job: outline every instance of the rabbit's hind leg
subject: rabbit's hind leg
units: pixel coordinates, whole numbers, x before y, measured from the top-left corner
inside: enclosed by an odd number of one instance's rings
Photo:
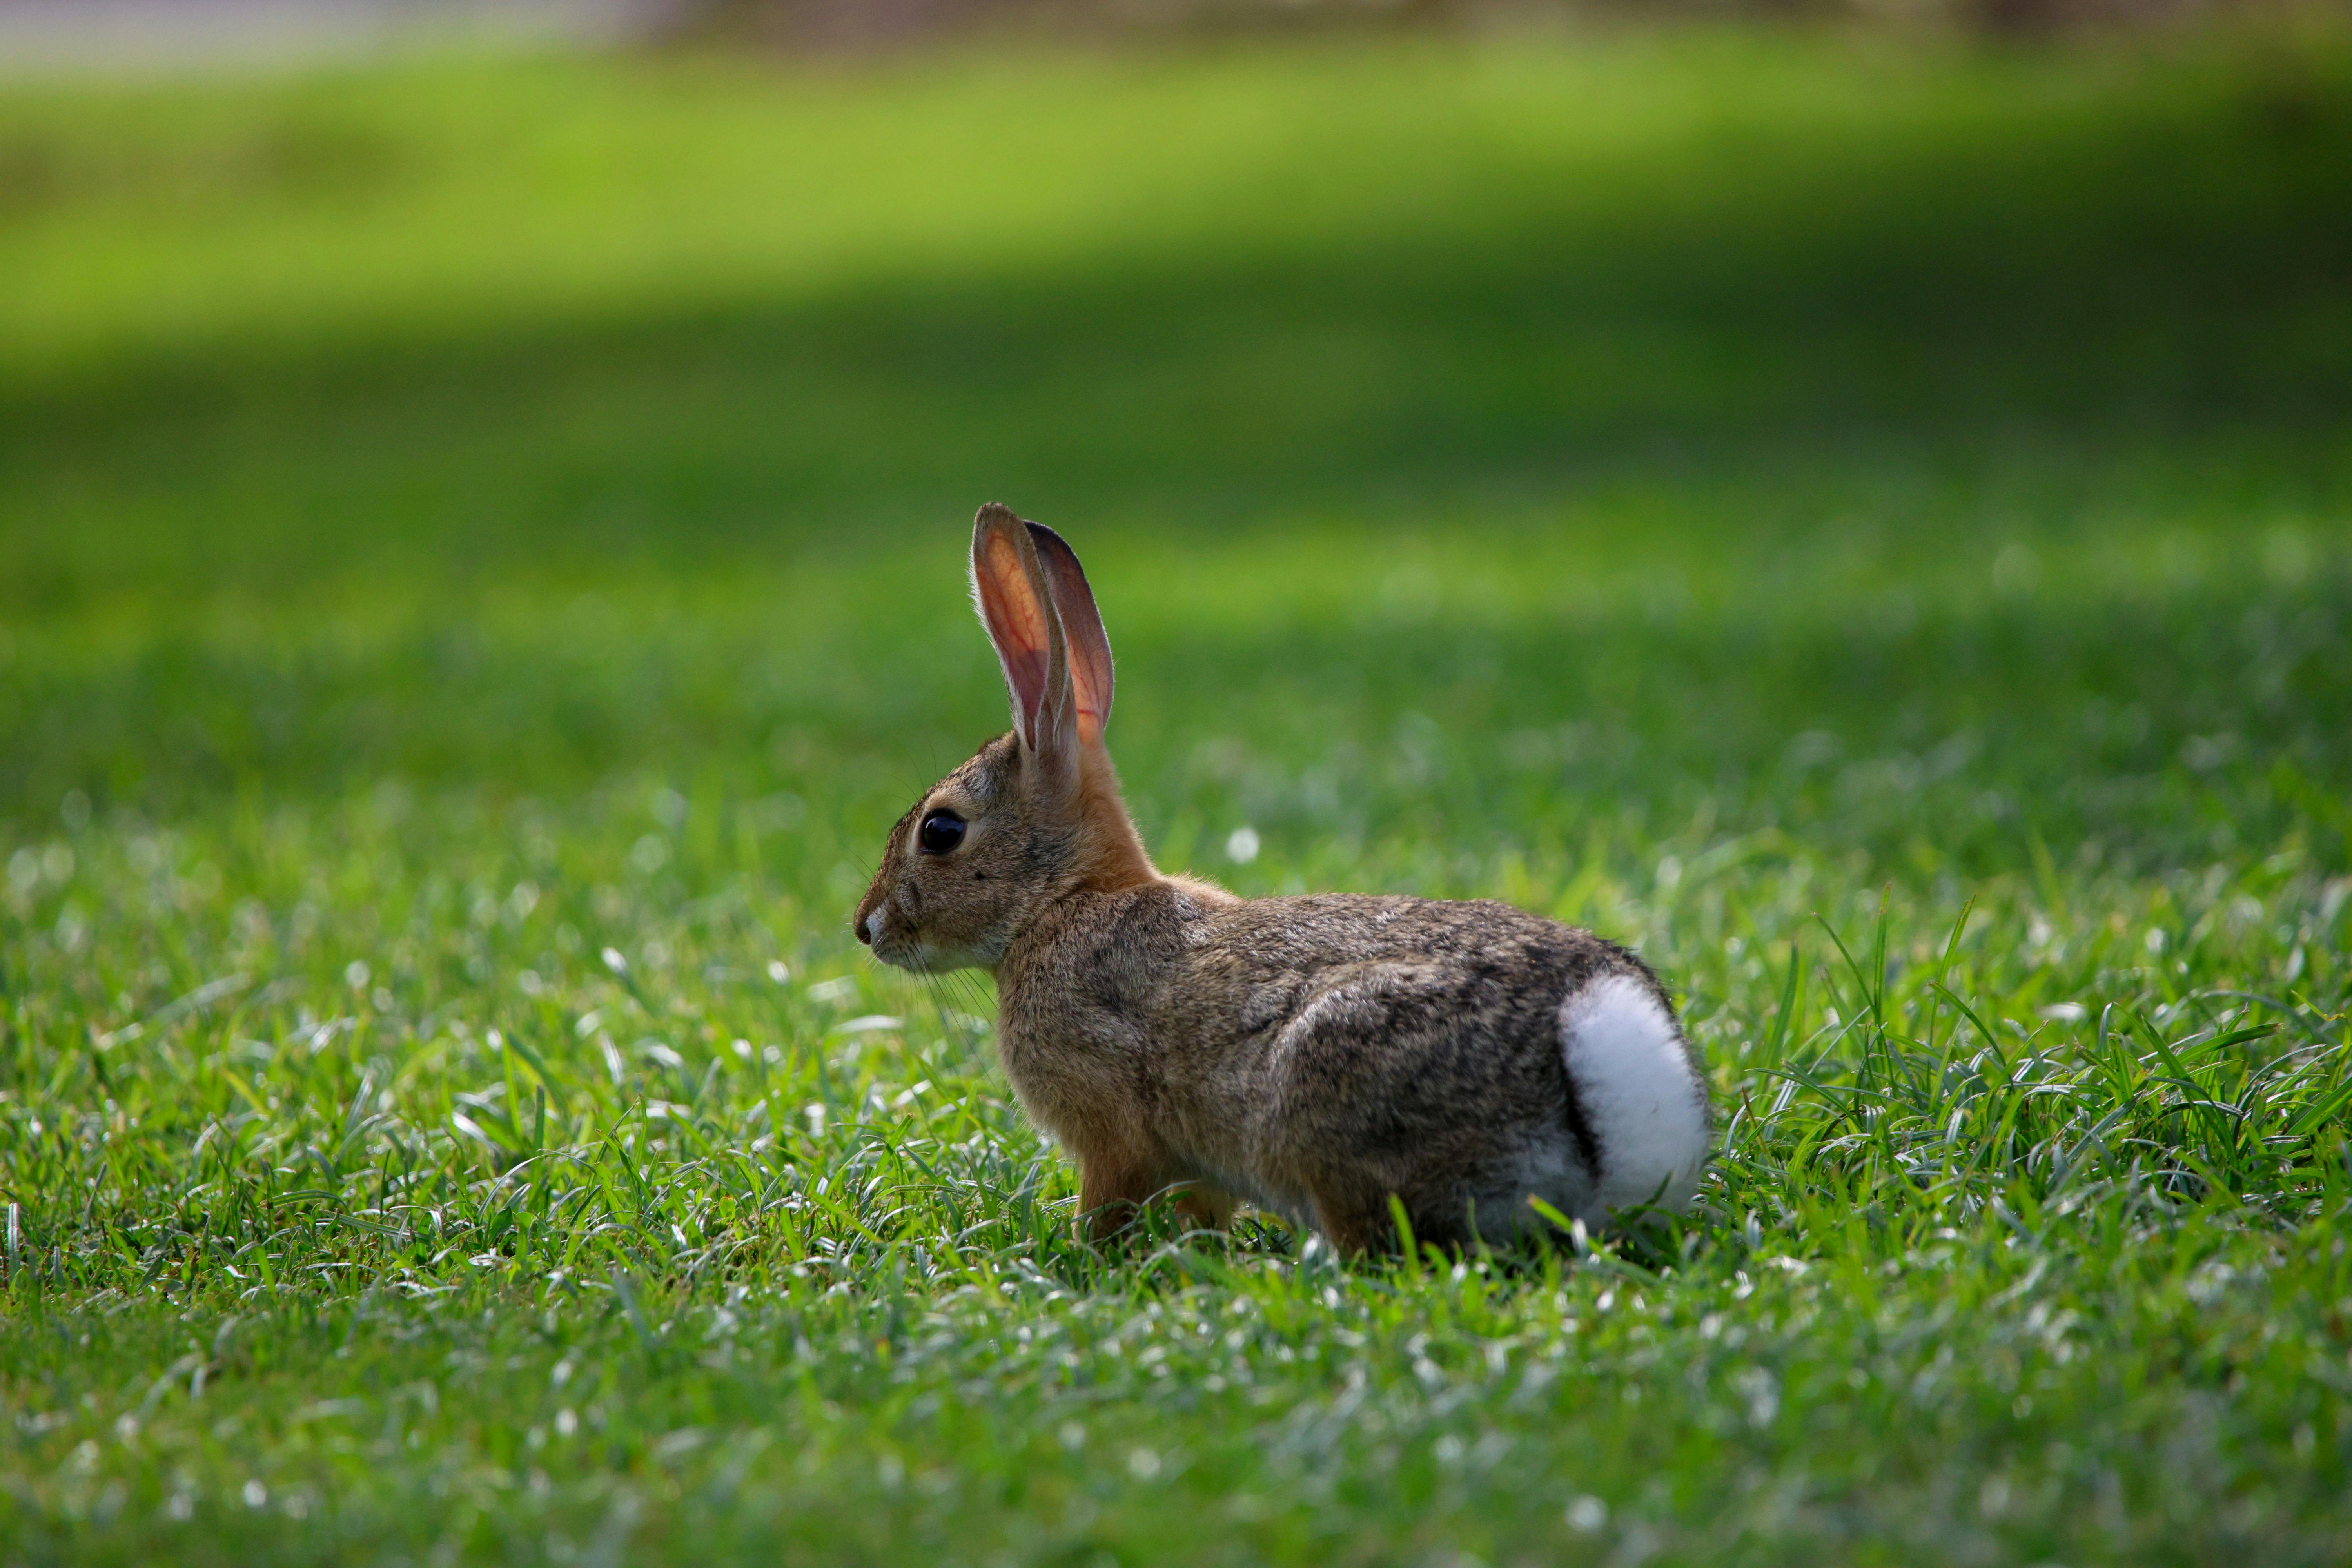
[[[1335,1184],[1313,1194],[1311,1203],[1315,1228],[1344,1256],[1359,1257],[1395,1251],[1397,1241],[1386,1194],[1373,1194],[1368,1189]]]

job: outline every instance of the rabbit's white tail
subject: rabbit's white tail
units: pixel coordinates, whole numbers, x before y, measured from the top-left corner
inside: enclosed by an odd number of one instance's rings
[[[1566,997],[1560,1007],[1560,1037],[1569,1077],[1598,1152],[1591,1218],[1599,1219],[1611,1208],[1651,1203],[1678,1209],[1689,1201],[1707,1153],[1709,1132],[1704,1086],[1695,1073],[1688,1048],[1668,1010],[1636,976],[1607,974]]]

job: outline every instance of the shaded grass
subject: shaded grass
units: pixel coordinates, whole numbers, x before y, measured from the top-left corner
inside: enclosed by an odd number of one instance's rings
[[[0,1199],[6,1206],[0,1523],[13,1561],[1582,1562],[2340,1561],[2347,1544],[2347,946],[2352,946],[2352,576],[2345,452],[2352,117],[2340,45],[2204,38],[2168,54],[1874,55],[1827,41],[1702,37],[1574,47],[1401,46],[1117,63],[986,58],[814,79],[691,62],[464,66],[248,86],[15,95],[0,107]],[[1118,754],[1154,851],[1255,893],[1335,886],[1503,898],[1631,941],[1673,982],[1710,1064],[1724,1144],[1696,1214],[1663,1237],[1534,1258],[1345,1267],[1276,1226],[1098,1254],[1074,1240],[1067,1166],[1023,1126],[990,1059],[984,982],[919,984],[863,965],[842,927],[881,828],[1001,710],[957,584],[958,519],[993,493],[1072,530],[1123,656]]]
[[[2352,82],[2335,47],[2229,46],[2179,56],[1937,56],[1703,37],[1586,50],[1413,47],[1150,63],[982,61],[830,80],[681,64],[414,73],[10,109],[18,140],[57,166],[57,196],[0,230],[12,277],[0,358],[15,532],[12,607],[227,589],[277,595],[339,581],[373,595],[392,570],[429,592],[551,565],[605,574],[618,555],[674,570],[899,540],[992,484],[1041,511],[1179,533],[1319,517],[1413,530],[1621,493],[1671,513],[1685,548],[1984,488],[2028,525],[2071,526],[2126,467],[2234,476],[2258,510],[2305,512],[2340,499],[2348,225],[2336,195],[2352,130]],[[201,170],[337,137],[382,143],[389,174],[313,188],[210,184]],[[1691,485],[1738,492],[1725,508],[1692,506]]]

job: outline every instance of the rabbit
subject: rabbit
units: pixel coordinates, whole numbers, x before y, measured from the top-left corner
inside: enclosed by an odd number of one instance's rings
[[[1276,1212],[1351,1254],[1395,1247],[1392,1199],[1420,1240],[1454,1247],[1523,1240],[1549,1225],[1529,1198],[1598,1230],[1623,1207],[1687,1205],[1709,1153],[1713,1119],[1700,1065],[1664,989],[1643,962],[1616,943],[1501,903],[1331,893],[1251,900],[1154,866],[1126,809],[1104,737],[1114,698],[1111,650],[1084,570],[1060,535],[991,503],[974,520],[970,584],[1011,696],[1013,726],[931,788],[897,824],[852,925],[879,962],[920,973],[978,966],[997,980],[1001,1063],[1026,1114],[1076,1159],[1091,1234],[1112,1237],[1153,1197],[1171,1194],[1187,1222],[1222,1228],[1239,1200]]]

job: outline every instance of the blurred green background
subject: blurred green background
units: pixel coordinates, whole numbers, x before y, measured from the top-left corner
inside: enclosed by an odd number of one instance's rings
[[[1956,40],[1688,30],[1573,37],[1356,37],[1143,53],[963,52],[799,64],[740,55],[436,59],[246,79],[13,87],[0,109],[0,599],[7,616],[0,800],[29,833],[73,789],[100,807],[175,814],[237,791],[298,798],[385,778],[496,790],[569,790],[637,770],[862,805],[886,760],[892,799],[997,721],[986,657],[957,607],[963,520],[993,497],[1064,528],[1087,554],[1129,671],[1118,742],[1142,810],[1162,826],[1240,786],[1253,746],[1276,745],[1249,814],[1318,831],[1295,772],[1322,770],[1331,826],[1360,833],[1413,809],[1433,828],[1513,791],[1515,824],[1624,800],[1819,833],[1885,858],[2014,863],[2030,831],[2181,857],[2212,833],[2267,833],[2347,779],[2341,582],[2352,392],[2352,59],[2333,32],[2001,47]],[[1397,794],[1358,778],[1409,710],[1467,749],[1460,777]]]

